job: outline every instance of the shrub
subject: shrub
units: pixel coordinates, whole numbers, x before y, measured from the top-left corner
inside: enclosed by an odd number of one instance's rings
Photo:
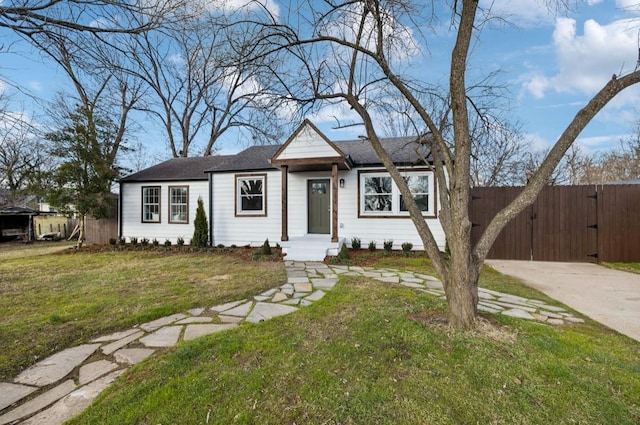
[[[352,249],[356,250],[360,250],[361,248],[361,240],[357,237],[352,237],[351,242]]]
[[[145,237],[141,239],[141,242],[140,240],[142,246],[148,246],[149,244],[149,239]]]
[[[372,241],[369,242],[368,249],[370,251],[375,251],[376,249],[377,242],[372,240]]]
[[[177,238],[177,245],[179,246],[183,246],[185,242],[183,237],[181,236]]]
[[[117,241],[117,239],[115,238],[110,238],[109,240],[109,244],[112,245],[116,245]]]
[[[207,218],[205,212],[203,201],[201,197],[198,197],[198,203],[194,224],[194,232],[193,237],[191,241],[192,245],[199,247],[203,247],[207,246],[208,242],[208,229]]]
[[[266,239],[259,251],[260,255],[266,255],[264,256],[272,255],[272,251],[270,246],[269,243],[268,239]]]
[[[158,246],[159,244],[159,242],[155,237],[152,241],[153,246]]]
[[[132,237],[131,236],[130,241],[132,245],[137,245],[138,241],[138,238],[136,237]]]
[[[168,239],[167,238],[164,242],[164,246],[166,247],[170,247],[172,244],[170,240]]]
[[[413,245],[411,242],[405,242],[401,244],[402,248],[402,249],[405,255],[405,256],[409,256],[411,249],[412,251]]]
[[[384,252],[388,253],[392,250],[393,246],[393,240],[386,240],[383,242],[383,246]]]
[[[345,260],[349,260],[350,256],[349,255],[349,251],[346,244],[343,244],[337,256],[339,260],[343,261]]]

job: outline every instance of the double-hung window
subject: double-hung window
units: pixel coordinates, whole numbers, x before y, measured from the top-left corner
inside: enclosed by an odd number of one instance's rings
[[[359,208],[360,216],[366,217],[385,216],[408,216],[408,209],[399,189],[391,177],[387,172],[361,172],[359,176],[360,192]],[[401,171],[403,177],[408,186],[413,198],[424,215],[435,215],[435,208],[433,194],[434,190],[432,172],[428,171]]]
[[[188,223],[188,200],[189,196],[188,186],[176,186],[172,187],[169,187],[169,223]]]
[[[155,223],[160,223],[160,196],[161,190],[160,186],[147,186],[142,188],[142,222]]]
[[[253,216],[267,216],[266,203],[266,174],[260,174],[258,175],[236,175],[236,215]]]
[[[409,175],[404,178],[411,192],[412,196],[420,210],[425,214],[430,212],[429,196],[430,190],[430,175],[420,174],[418,175]],[[408,212],[408,210],[400,194],[400,212]]]
[[[393,188],[391,176],[386,175],[371,174],[373,175],[365,175],[363,179],[364,187],[364,193],[363,212],[368,213],[391,212],[393,208]]]

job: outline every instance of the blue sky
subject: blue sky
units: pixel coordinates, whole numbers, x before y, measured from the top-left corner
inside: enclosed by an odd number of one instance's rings
[[[623,74],[634,69],[638,60],[638,50],[640,23],[640,0],[592,0],[581,3],[575,10],[559,14],[550,13],[541,0],[481,0],[481,6],[488,7],[491,3],[493,12],[507,18],[508,24],[495,24],[485,28],[474,48],[470,61],[473,67],[482,71],[499,70],[511,94],[510,117],[522,123],[526,139],[533,149],[543,148],[552,144],[576,113],[613,74]],[[46,100],[68,84],[63,73],[26,44],[19,42],[10,46],[10,52],[0,54],[0,89],[13,93],[13,108],[24,111],[37,121],[42,108],[30,98],[1,80],[8,79],[23,92]],[[578,144],[586,151],[593,152],[613,146],[630,132],[640,116],[640,87],[632,87],[617,97],[587,128],[579,137]],[[428,63],[428,69],[442,70],[445,79],[450,46],[454,36],[448,27],[448,17],[444,16],[436,30],[428,50],[423,50],[422,57],[414,57],[416,68]],[[336,113],[348,118],[350,111],[332,107],[310,117],[329,138],[335,140],[356,137],[355,133],[333,130]],[[166,157],[168,153],[160,132],[147,131],[141,142],[147,143]],[[227,142],[221,145],[222,153],[236,152],[238,148]],[[271,7],[278,7],[277,0],[268,0]],[[7,40],[7,33],[0,33]]]

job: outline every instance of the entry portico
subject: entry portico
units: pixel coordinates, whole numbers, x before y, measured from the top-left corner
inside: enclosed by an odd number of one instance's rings
[[[331,242],[338,242],[338,218],[339,214],[338,189],[339,185],[338,170],[351,170],[353,164],[351,158],[345,154],[309,121],[305,120],[302,124],[277,151],[271,159],[271,164],[281,169],[281,241],[289,241],[289,214],[288,189],[289,173],[320,172],[321,175],[308,180],[306,185],[307,199],[306,205],[307,227],[307,234],[331,234]]]

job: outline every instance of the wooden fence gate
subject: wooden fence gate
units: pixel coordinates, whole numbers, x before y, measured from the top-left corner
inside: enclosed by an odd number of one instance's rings
[[[534,203],[526,209],[503,229],[489,253],[487,258],[498,259],[580,262],[625,262],[640,261],[640,185],[589,185],[585,186],[548,186],[543,189]],[[471,192],[470,214],[473,225],[472,243],[477,241],[493,216],[520,193],[522,187],[499,187],[495,188],[474,188]]]

